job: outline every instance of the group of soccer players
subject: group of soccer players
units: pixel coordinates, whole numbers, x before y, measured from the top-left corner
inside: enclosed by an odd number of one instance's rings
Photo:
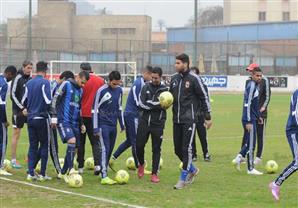
[[[143,178],[144,174],[149,172],[145,169],[144,149],[150,135],[152,140],[152,163],[151,182],[156,183],[161,182],[158,173],[161,154],[161,148],[166,118],[166,107],[160,104],[159,97],[162,92],[169,91],[174,95],[173,109],[174,113],[174,135],[175,153],[183,164],[183,170],[174,188],[180,189],[193,181],[199,170],[192,162],[195,158],[193,149],[196,128],[196,124],[205,130],[211,126],[210,106],[208,92],[201,79],[197,74],[199,69],[189,70],[189,58],[185,53],[177,57],[175,66],[177,72],[173,77],[169,86],[165,86],[162,81],[162,68],[147,66],[142,70],[142,75],[136,79],[129,93],[124,114],[122,110],[122,101],[123,91],[121,87],[121,74],[117,71],[110,72],[107,83],[100,77],[94,75],[89,63],[80,64],[81,72],[76,76],[70,71],[61,72],[59,79],[51,82],[46,79],[48,67],[46,62],[41,61],[36,64],[36,68],[33,79],[31,76],[33,65],[31,61],[24,61],[22,69],[17,72],[14,66],[7,67],[1,77],[1,122],[3,127],[1,133],[1,175],[11,175],[3,167],[7,143],[7,128],[8,124],[6,116],[6,95],[8,86],[7,82],[13,80],[11,88],[11,97],[13,104],[13,141],[17,141],[24,123],[27,123],[29,140],[27,180],[31,181],[36,180],[40,181],[51,180],[46,171],[49,152],[57,173],[57,178],[63,178],[67,183],[70,175],[76,173],[83,174],[86,135],[88,135],[91,144],[95,167],[94,172],[95,176],[101,174],[101,184],[106,185],[111,185],[117,182],[108,177],[108,167],[113,168],[113,162],[127,149],[131,147],[139,178]],[[66,150],[63,167],[60,166],[58,154],[58,131],[62,141],[66,146]],[[117,124],[118,120],[122,131],[126,131],[126,140],[113,152],[117,136]],[[210,161],[207,145],[206,132],[202,139],[204,158]],[[17,161],[13,150],[12,164],[13,168],[22,168]],[[74,159],[77,153],[78,170],[73,169]],[[199,125],[198,112],[202,115],[203,121]],[[35,170],[40,163],[40,170],[38,175]]]
[[[93,74],[91,66],[88,62],[80,64],[81,72],[76,76],[70,71],[63,71],[58,80],[51,83],[45,78],[48,68],[47,63],[42,61],[37,63],[34,78],[30,77],[33,65],[30,61],[25,61],[21,70],[17,71],[14,66],[8,66],[0,77],[0,119],[2,126],[0,134],[1,154],[0,175],[10,175],[3,167],[7,144],[7,129],[9,125],[6,114],[6,97],[8,86],[7,82],[13,80],[11,88],[11,96],[13,109],[12,167],[17,168],[22,168],[16,159],[16,145],[25,122],[27,121],[29,140],[27,181],[37,180],[43,181],[52,179],[46,173],[49,151],[58,177],[68,182],[70,175],[76,173],[83,174],[84,170],[85,140],[87,134],[90,141],[95,165],[94,170],[95,175],[101,175],[101,184],[106,185],[117,184],[114,180],[108,177],[108,166],[113,170],[113,164],[124,151],[131,147],[132,153],[139,178],[143,178],[146,172],[145,165],[144,150],[150,135],[152,142],[152,160],[151,183],[160,183],[158,174],[163,136],[167,116],[166,107],[160,104],[159,97],[162,92],[170,91],[174,97],[173,108],[173,131],[174,151],[183,165],[178,181],[173,189],[182,189],[193,182],[199,170],[192,162],[196,160],[195,135],[197,129],[201,143],[204,160],[210,162],[206,130],[212,126],[210,100],[207,86],[203,82],[196,67],[190,68],[190,61],[188,55],[182,54],[176,56],[176,72],[172,77],[169,86],[164,85],[162,81],[163,70],[159,67],[146,66],[142,71],[142,76],[138,77],[133,84],[128,95],[126,106],[123,114],[122,107],[123,91],[121,87],[121,75],[117,70],[109,73],[107,83],[100,77]],[[268,80],[262,74],[260,67],[256,64],[252,64],[247,69],[251,75],[245,86],[242,121],[244,134],[240,152],[233,161],[238,170],[247,155],[248,174],[261,175],[262,173],[253,167],[261,162],[267,115],[267,110],[271,94]],[[290,113],[287,128],[287,135],[293,154],[294,160],[275,181],[270,184],[270,188],[275,199],[279,200],[279,187],[285,179],[298,169],[298,140],[297,90],[292,96]],[[63,167],[59,165],[57,133],[58,131],[63,143],[67,144]],[[117,122],[126,134],[126,140],[113,152],[117,136]],[[257,158],[253,159],[256,140],[258,145]],[[73,166],[76,153],[78,164],[78,172]],[[36,174],[35,169],[40,160],[40,173]]]

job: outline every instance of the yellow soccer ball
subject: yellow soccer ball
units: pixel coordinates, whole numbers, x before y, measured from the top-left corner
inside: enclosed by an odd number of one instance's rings
[[[126,167],[130,170],[136,170],[135,161],[134,163],[134,158],[133,157],[129,157],[126,161]]]
[[[71,174],[69,177],[69,183],[68,183],[70,187],[77,188],[82,187],[83,185],[83,179],[81,175],[77,174]]]
[[[90,157],[86,159],[84,165],[86,168],[86,169],[90,170],[94,170],[94,158],[92,157]]]
[[[64,164],[64,158],[59,158],[59,163],[61,167],[62,168]]]
[[[129,175],[127,171],[123,170],[119,170],[116,174],[115,179],[116,180],[118,184],[124,184],[128,183],[129,179]]]
[[[160,158],[159,166],[159,170],[161,170],[163,165],[163,160],[164,159]]]
[[[276,173],[278,169],[278,163],[277,165],[276,161],[272,160],[271,160],[267,161],[267,162],[265,166],[266,172],[270,174]]]
[[[77,160],[74,160],[73,166],[77,171],[78,167],[78,163]]]
[[[41,170],[41,161],[39,161],[36,166],[35,169],[35,171],[39,174]]]
[[[4,159],[3,164],[4,171],[5,170],[8,172],[12,172],[12,168],[13,170],[12,166],[11,161],[7,160],[9,159]]]
[[[179,169],[182,170],[183,168],[183,163],[182,161],[179,165]]]
[[[173,99],[173,95],[170,92],[166,91],[164,92],[162,92],[159,97],[159,99],[161,107],[162,107],[166,109],[170,107],[173,103],[174,97]]]

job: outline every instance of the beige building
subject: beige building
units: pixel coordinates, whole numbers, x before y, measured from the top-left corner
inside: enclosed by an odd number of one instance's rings
[[[99,52],[131,51],[129,52],[150,51],[151,31],[152,26],[151,21],[151,17],[143,15],[100,15],[80,16],[76,15],[76,7],[75,3],[64,0],[38,0],[38,14],[32,18],[32,40],[33,50],[37,50],[41,49],[53,51],[61,51],[78,53]],[[8,19],[7,31],[10,47],[12,49],[26,49],[26,42],[28,19]]]
[[[224,24],[226,25],[233,24],[237,24],[261,22],[270,22],[291,21],[298,21],[298,0],[224,0]]]

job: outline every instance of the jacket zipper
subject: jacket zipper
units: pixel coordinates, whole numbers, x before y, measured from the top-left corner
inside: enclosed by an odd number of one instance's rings
[[[194,114],[193,103],[191,104],[192,114],[192,118],[194,121]]]
[[[151,113],[149,116],[148,122],[148,126],[150,126],[151,118]]]
[[[162,118],[162,113],[164,112],[161,111],[159,119],[160,121]]]
[[[178,123],[180,123],[180,95],[181,91],[180,93],[181,89],[181,85],[182,81],[181,79],[179,83],[178,94],[178,117],[177,115],[178,119]]]

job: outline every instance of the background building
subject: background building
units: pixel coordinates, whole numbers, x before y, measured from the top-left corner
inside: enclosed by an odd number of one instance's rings
[[[224,25],[233,24],[246,23],[265,22],[288,21],[298,21],[298,0],[224,0]]]
[[[58,60],[56,59],[68,60],[121,61],[137,61],[140,67],[149,62],[149,51],[151,51],[151,27],[152,29],[151,17],[143,15],[95,15],[93,12],[92,15],[76,15],[76,3],[65,0],[38,0],[38,14],[32,18],[32,39],[33,59]],[[6,57],[9,63],[16,64],[20,64],[26,55],[28,18],[20,18],[18,19],[8,19],[7,26],[7,41],[6,48],[7,50]],[[93,9],[88,7],[85,13]]]
[[[266,74],[282,75],[287,74],[291,75],[298,74],[298,21],[290,22],[276,22],[268,23],[246,24],[231,25],[207,27],[200,28],[198,31],[198,56],[203,56],[206,73],[229,74],[245,74],[245,67],[249,64],[254,61],[261,65]],[[167,37],[169,52],[186,52],[192,55],[194,44],[194,35],[193,28],[168,28]],[[218,67],[218,71],[211,71],[211,65],[215,60]],[[198,61],[197,65],[201,64]]]

